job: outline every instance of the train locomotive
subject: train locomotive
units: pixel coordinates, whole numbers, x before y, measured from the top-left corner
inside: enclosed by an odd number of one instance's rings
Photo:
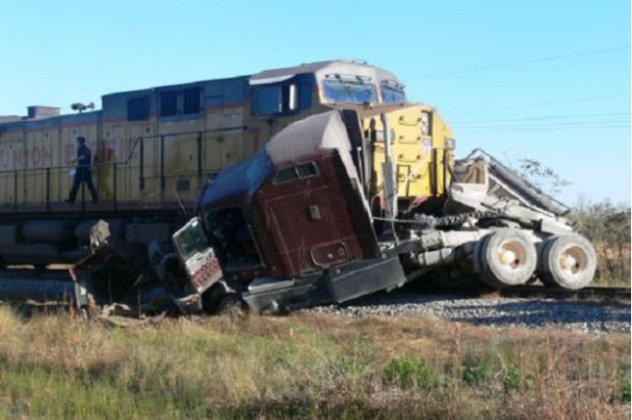
[[[265,71],[254,75],[160,87],[106,95],[102,99],[102,110],[59,116],[59,107],[29,106],[27,117],[0,116],[0,260],[4,265],[33,264],[40,266],[61,262],[72,263],[86,255],[89,227],[103,217],[121,239],[145,243],[166,239],[181,222],[181,209],[192,210],[199,192],[208,179],[225,168],[253,155],[269,138],[294,121],[336,107],[395,104],[402,109],[407,102],[403,86],[396,76],[385,70],[357,62],[338,60]],[[398,126],[399,169],[402,197],[440,197],[443,192],[441,179],[430,180],[430,175],[443,176],[440,163],[444,144],[451,136],[450,130],[430,106],[421,106],[425,111],[426,136],[419,133],[419,113],[401,112],[392,116],[394,126]],[[93,204],[86,189],[82,187],[76,205],[66,203],[73,180],[76,139],[83,136],[93,155],[91,170],[100,201]],[[375,153],[376,164],[384,154],[378,143]]]
[[[180,300],[195,296],[215,309],[237,300],[258,311],[285,309],[327,302],[341,302],[379,290],[389,290],[430,275],[450,278],[472,275],[492,287],[507,287],[539,279],[547,285],[575,289],[590,283],[596,268],[593,245],[575,233],[565,217],[569,209],[527,182],[502,163],[480,150],[459,161],[454,158],[455,140],[451,130],[433,106],[408,102],[402,83],[388,71],[359,62],[336,60],[265,71],[254,75],[106,95],[102,110],[61,117],[55,108],[32,107],[27,118],[4,117],[0,126],[0,234],[0,256],[5,264],[75,263],[80,296],[91,295],[102,304],[137,292],[137,274],[142,273]],[[76,136],[83,136],[96,155],[92,167],[100,201],[92,203],[83,192],[79,203],[67,203]],[[144,253],[152,268],[127,261],[111,245],[107,253],[90,246],[98,219],[107,222],[107,243],[146,245]],[[112,290],[107,270],[134,273],[117,286],[118,297],[105,296],[97,290]]]

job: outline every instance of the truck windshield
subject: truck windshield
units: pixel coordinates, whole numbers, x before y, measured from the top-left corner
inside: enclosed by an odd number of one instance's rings
[[[335,79],[323,80],[323,90],[326,101],[338,103],[352,103],[356,104],[373,103],[377,102],[377,90],[375,85],[371,83],[366,83],[347,80]]]
[[[390,86],[383,84],[382,89],[383,103],[402,103],[406,102],[406,97],[405,93],[402,89]]]
[[[208,239],[201,222],[197,219],[194,219],[181,230],[180,230],[175,238],[183,255],[184,259],[197,253],[201,253],[207,250],[210,245]]]

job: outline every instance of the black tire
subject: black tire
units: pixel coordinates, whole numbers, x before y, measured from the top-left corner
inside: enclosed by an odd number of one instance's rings
[[[538,259],[537,276],[544,286],[554,288],[559,286],[552,280],[551,276],[545,275],[544,272],[543,264],[545,252],[548,252],[547,249],[552,243],[553,236],[545,240],[542,244],[538,250]]]
[[[532,277],[537,265],[537,253],[534,245],[528,236],[519,230],[511,229],[500,229],[488,235],[480,241],[475,249],[474,260],[475,269],[483,283],[496,288],[502,288],[524,284]]]
[[[486,242],[491,235],[486,235],[477,242],[474,249],[472,265],[474,272],[478,274],[480,279],[480,273],[482,273],[483,269],[481,257],[483,247],[484,247]]]
[[[202,293],[202,308],[204,313],[208,315],[214,315],[218,313],[218,307],[222,300],[227,294],[226,290],[218,284],[217,284]]]
[[[229,293],[222,297],[217,306],[215,313],[218,315],[227,315],[233,318],[240,318],[245,317],[248,311],[248,307],[245,301],[238,295],[234,293]]]
[[[597,257],[593,246],[586,238],[578,234],[568,234],[549,238],[542,247],[539,260],[538,274],[544,284],[553,287],[560,287],[571,290],[578,290],[588,285],[594,277],[597,267]]]

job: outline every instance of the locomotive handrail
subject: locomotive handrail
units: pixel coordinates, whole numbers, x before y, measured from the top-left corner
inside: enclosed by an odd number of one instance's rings
[[[215,132],[230,131],[240,129],[246,129],[248,126],[236,126],[224,128],[201,130],[187,131],[171,133],[146,135],[137,137],[125,160],[93,163],[88,166],[93,167],[101,167],[128,164],[132,159],[133,154],[138,145],[142,140],[152,138],[170,137],[175,136],[195,134],[201,134]],[[70,164],[68,165],[49,166],[32,168],[6,169],[0,170],[0,174],[9,173],[49,170],[72,169],[77,167],[77,164]]]
[[[158,138],[163,137],[183,135],[194,134],[200,134],[214,132],[230,131],[235,130],[240,130],[238,129],[244,130],[248,128],[245,124],[240,126],[237,126],[221,128],[201,130],[186,131],[171,133],[167,133],[163,134],[157,133],[156,134],[141,136],[144,138]]]
[[[51,166],[32,168],[8,169],[0,170],[0,174],[7,173],[17,173],[33,171],[52,170],[71,169],[76,168],[79,164],[72,164],[66,165]],[[136,148],[139,142],[143,140],[143,136],[137,138],[129,152],[127,157],[125,160],[105,162],[94,163],[85,166],[94,167],[100,167],[117,165],[121,165],[129,163]]]
[[[70,165],[60,165],[52,167],[24,168],[19,169],[1,170],[0,175],[9,173],[13,175],[14,183],[14,208],[17,209],[19,205],[18,200],[18,178],[20,174],[31,172],[43,171],[45,176],[46,186],[46,208],[50,211],[50,175],[52,170],[58,171],[78,167],[77,163]],[[114,188],[114,192],[112,200],[115,210],[117,206],[117,194],[116,190],[117,168],[120,165],[125,165],[130,162],[138,144],[142,142],[143,138],[142,136],[136,139],[125,160],[109,162],[95,163],[86,166],[93,167],[105,167],[110,166],[113,168]],[[82,210],[85,210],[85,185],[82,185],[81,196],[81,200]]]
[[[167,178],[174,175],[165,173],[165,154],[164,139],[170,137],[196,134],[197,148],[197,169],[191,172],[177,174],[178,176],[191,175],[203,176],[202,151],[202,135],[206,133],[239,130],[246,130],[248,126],[243,125],[222,128],[202,130],[185,131],[170,133],[149,135],[137,137],[127,155],[125,159],[106,162],[95,162],[87,166],[91,168],[97,168],[112,167],[113,188],[111,201],[116,211],[118,200],[117,185],[117,167],[128,165],[134,158],[135,153],[140,144],[139,169],[139,186],[142,191],[145,186],[144,163],[144,140],[152,138],[160,139],[160,187],[162,191],[166,191]],[[0,176],[12,176],[14,185],[13,206],[17,211],[19,205],[18,182],[20,175],[24,176],[28,173],[41,172],[41,176],[45,176],[45,203],[47,210],[50,210],[51,203],[50,188],[51,190],[50,180],[51,172],[57,172],[77,168],[78,163],[63,165],[29,168],[7,169],[0,170]],[[82,210],[85,210],[85,185],[82,185],[81,194],[81,201]]]

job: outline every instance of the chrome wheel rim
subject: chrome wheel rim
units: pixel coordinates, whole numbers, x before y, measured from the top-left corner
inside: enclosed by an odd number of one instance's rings
[[[579,274],[586,270],[588,263],[588,256],[582,248],[577,246],[572,246],[565,249],[560,253],[559,260],[559,268],[565,273],[572,276]]]

